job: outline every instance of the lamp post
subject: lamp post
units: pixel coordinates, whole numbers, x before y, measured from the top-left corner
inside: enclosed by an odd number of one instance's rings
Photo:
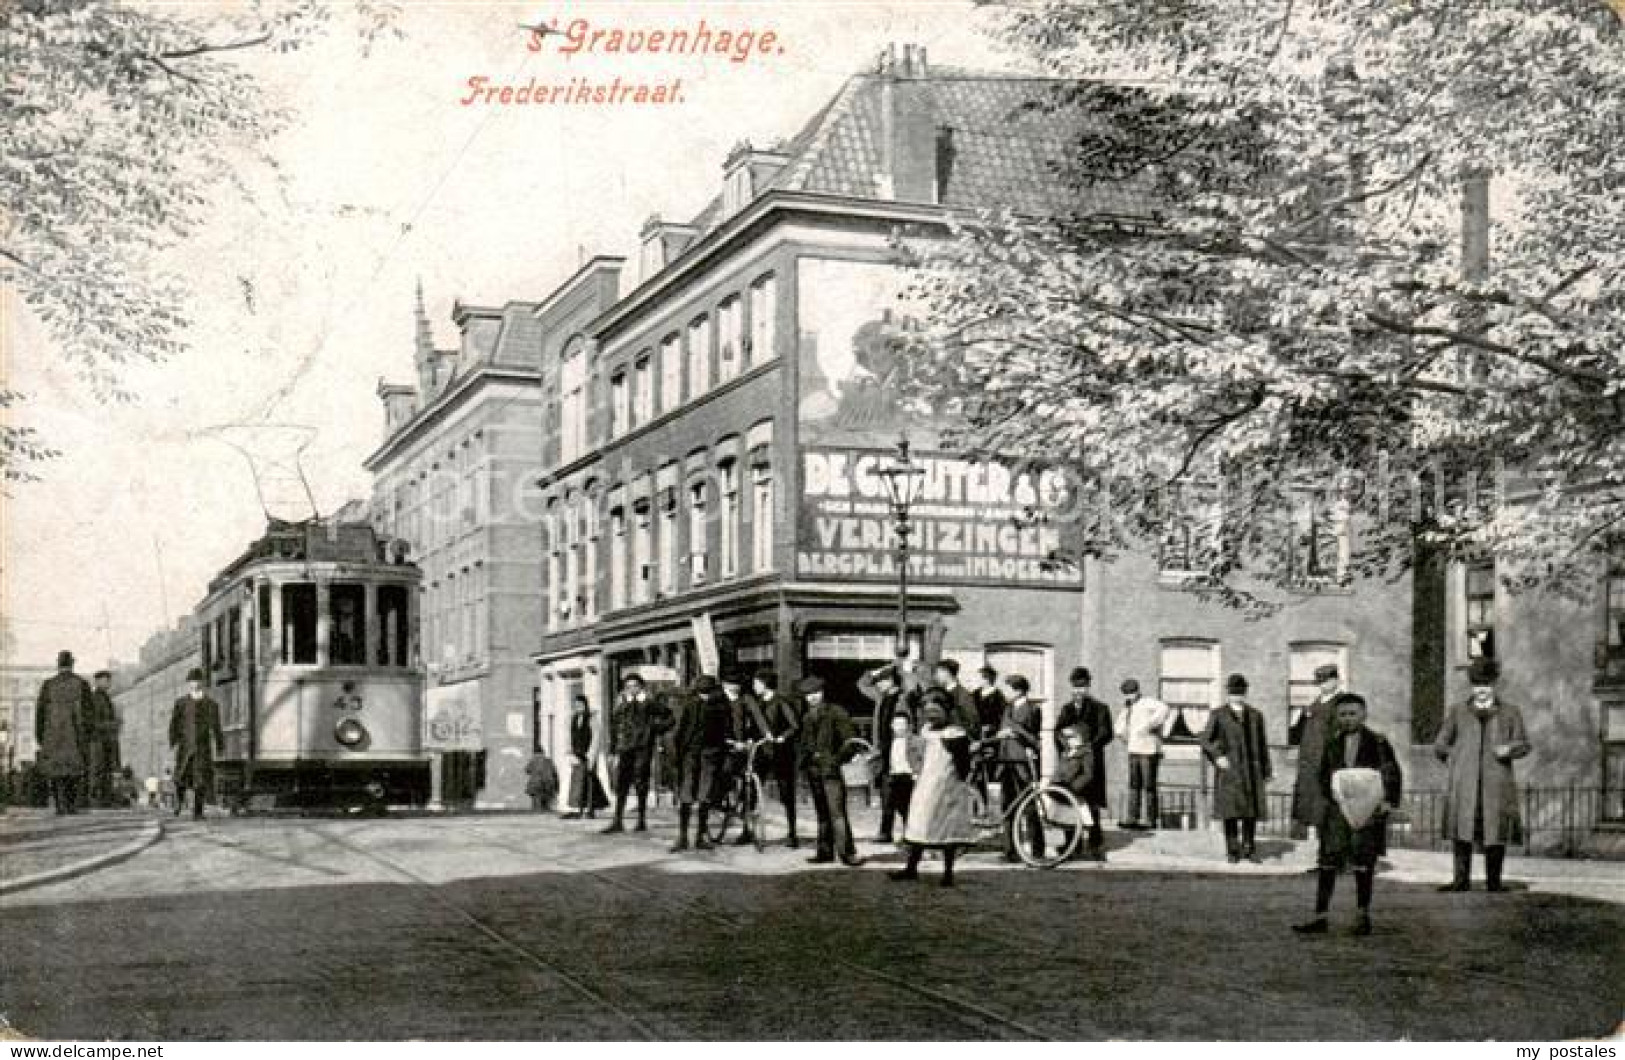
[[[898,609],[895,654],[900,663],[909,656],[908,594],[908,572],[909,540],[912,530],[910,523],[910,508],[917,498],[925,475],[925,468],[911,460],[909,442],[906,435],[898,439],[895,455],[891,462],[877,469],[885,487],[891,505],[896,543],[898,578]]]

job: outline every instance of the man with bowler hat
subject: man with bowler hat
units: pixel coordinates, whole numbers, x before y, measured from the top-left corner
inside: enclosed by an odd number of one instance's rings
[[[1260,861],[1256,851],[1256,824],[1267,812],[1267,783],[1272,774],[1262,714],[1245,701],[1249,683],[1240,673],[1230,675],[1226,683],[1227,703],[1211,712],[1207,727],[1200,741],[1203,751],[1215,766],[1214,814],[1223,821],[1228,861],[1235,864],[1243,857],[1252,862]]]
[[[43,681],[39,691],[34,719],[35,737],[37,747],[36,768],[48,782],[58,816],[78,813],[79,788],[90,757],[91,723],[95,708],[90,685],[74,672],[75,659],[71,652],[63,650],[57,656],[57,673]]]
[[[1061,708],[1056,721],[1054,738],[1058,750],[1063,754],[1068,752],[1067,733],[1073,733],[1092,756],[1088,781],[1084,787],[1083,798],[1089,805],[1092,820],[1089,826],[1087,858],[1097,861],[1105,861],[1104,839],[1102,825],[1107,805],[1107,793],[1105,750],[1113,741],[1114,731],[1110,708],[1090,694],[1092,676],[1087,667],[1077,666],[1070,672],[1069,682],[1072,688],[1072,698]]]
[[[1502,873],[1507,843],[1521,840],[1523,825],[1512,763],[1532,751],[1520,708],[1499,698],[1496,686],[1501,669],[1494,660],[1480,658],[1473,662],[1468,673],[1472,690],[1468,701],[1454,706],[1447,714],[1433,747],[1438,758],[1447,763],[1449,774],[1442,832],[1453,844],[1453,877],[1440,891],[1461,892],[1469,890],[1473,846],[1478,843],[1484,852],[1487,891],[1504,891]]]
[[[204,690],[204,674],[200,668],[192,668],[187,675],[189,692],[175,701],[169,729],[169,743],[175,754],[174,778],[178,796],[176,811],[178,816],[184,803],[184,791],[190,787],[193,795],[193,818],[203,818],[206,795],[213,790],[215,775],[215,758],[224,748],[219,706]]]
[[[854,729],[846,710],[825,700],[823,679],[810,675],[800,682],[799,689],[806,705],[799,749],[802,768],[811,792],[818,821],[817,848],[812,863],[829,863],[838,856],[843,863],[853,867],[859,864],[847,815],[845,783],[841,767],[855,756]]]

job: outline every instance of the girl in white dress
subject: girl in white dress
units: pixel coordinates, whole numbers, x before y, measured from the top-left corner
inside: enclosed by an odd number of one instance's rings
[[[972,844],[971,792],[966,780],[970,771],[970,737],[961,726],[948,724],[949,706],[947,695],[935,688],[925,696],[924,715],[926,724],[924,761],[910,803],[904,838],[908,858],[906,866],[890,875],[895,880],[918,880],[918,866],[925,848],[935,848],[943,851],[944,869],[942,887],[952,887],[955,860],[959,849]]]

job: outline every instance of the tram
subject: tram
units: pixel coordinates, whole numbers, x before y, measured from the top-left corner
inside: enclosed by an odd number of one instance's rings
[[[430,791],[430,764],[422,748],[424,677],[415,657],[421,571],[407,560],[404,544],[381,538],[369,524],[316,519],[293,522],[272,519],[265,534],[210,582],[208,594],[195,611],[202,668],[212,696],[220,703],[225,746],[216,766],[220,796],[234,811],[288,808],[352,808],[426,804]]]

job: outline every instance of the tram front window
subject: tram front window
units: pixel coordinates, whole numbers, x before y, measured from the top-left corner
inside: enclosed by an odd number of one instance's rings
[[[315,664],[317,660],[317,594],[315,585],[307,583],[294,583],[282,586],[282,657],[285,662],[293,664]]]
[[[331,647],[332,663],[336,665],[364,665],[367,661],[365,655],[365,587],[359,584],[336,583],[331,586],[330,602],[331,620]]]

